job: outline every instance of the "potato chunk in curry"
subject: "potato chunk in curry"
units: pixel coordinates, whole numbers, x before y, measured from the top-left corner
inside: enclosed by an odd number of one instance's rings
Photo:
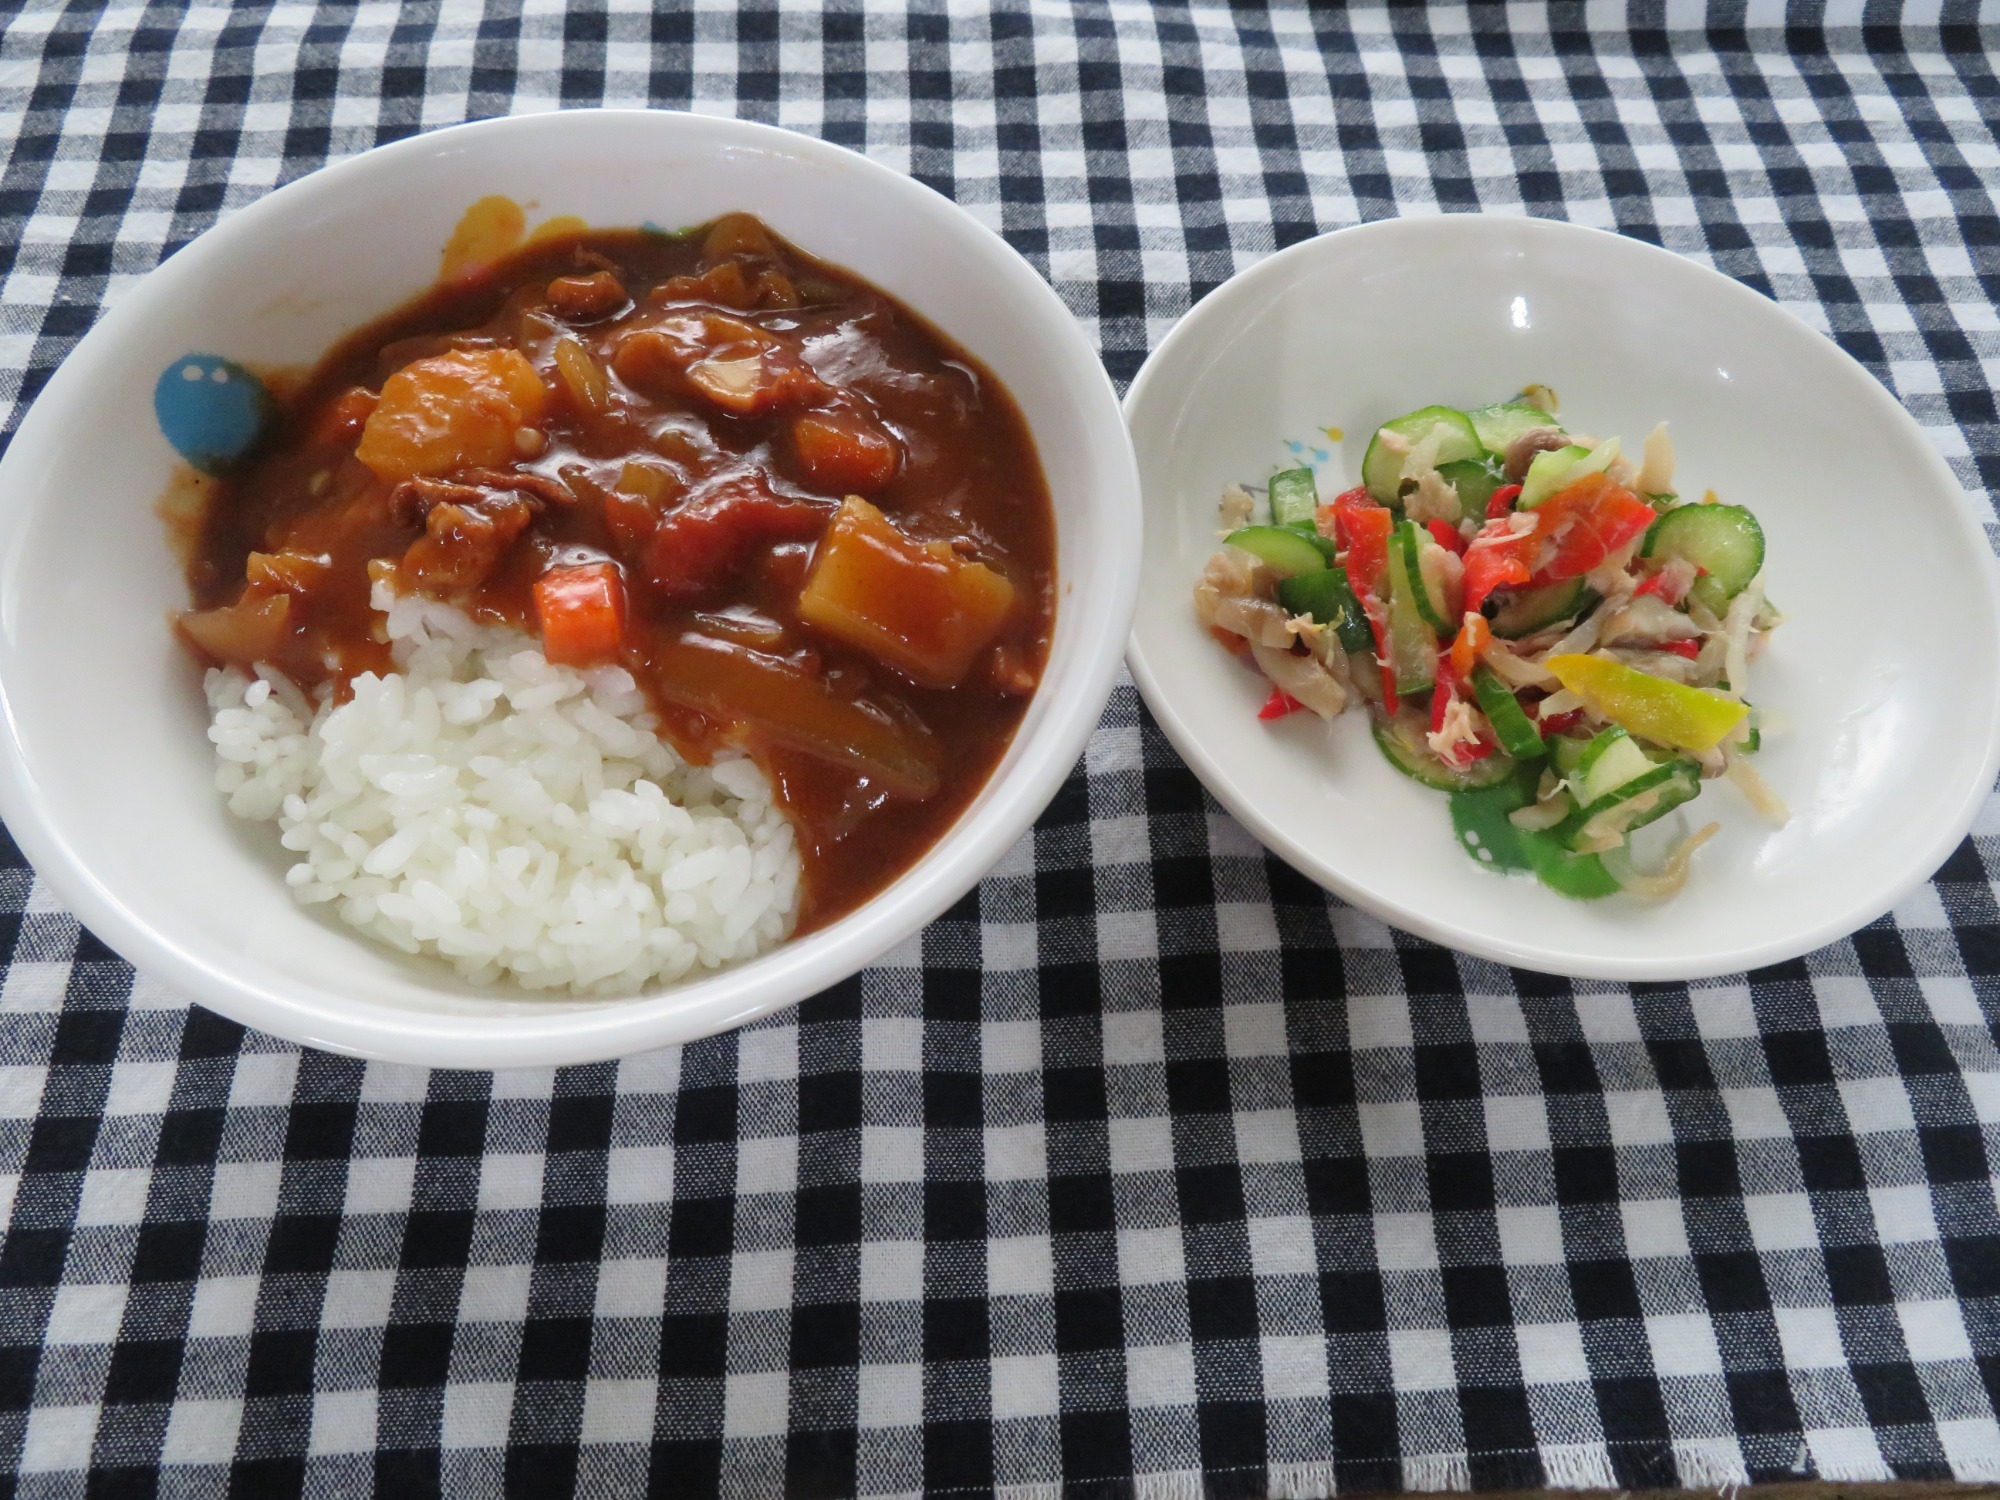
[[[927,687],[950,687],[963,679],[980,650],[992,642],[1014,608],[1015,590],[1006,577],[983,564],[960,556],[947,543],[922,543],[901,532],[874,505],[852,495],[845,500],[821,542],[797,610],[809,625],[871,655]]]
[[[464,468],[501,466],[518,457],[515,435],[541,418],[549,392],[532,364],[516,349],[457,350],[413,362],[384,381],[380,400],[365,422],[355,455],[381,478],[392,482],[419,476],[441,476]]]

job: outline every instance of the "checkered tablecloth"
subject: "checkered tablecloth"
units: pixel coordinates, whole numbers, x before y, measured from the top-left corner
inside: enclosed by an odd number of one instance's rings
[[[736,1034],[611,1065],[484,1075],[366,1064],[296,1048],[187,1007],[82,933],[7,844],[0,889],[0,1496],[867,1494],[1297,1495],[1448,1486],[1722,1484],[1793,1477],[2000,1479],[2000,1054],[2000,801],[1930,885],[1872,927],[1793,964],[1697,986],[1575,984],[1497,968],[1391,932],[1277,865],[1209,801],[1121,683],[1083,762],[1031,836],[947,918],[854,982]],[[226,213],[333,158],[463,118],[610,102],[738,113],[841,141],[937,186],[1004,234],[1053,281],[1123,381],[1193,298],[1280,245],[1361,219],[1450,210],[1563,216],[1661,242],[1772,295],[1869,365],[1917,415],[1995,535],[2000,36],[1954,0],[1906,32],[1881,0],[1782,29],[1764,2],[1369,9],[1108,4],[739,6],[517,0],[483,10],[431,5],[7,5],[0,27],[0,395],[8,430],[106,298]]]

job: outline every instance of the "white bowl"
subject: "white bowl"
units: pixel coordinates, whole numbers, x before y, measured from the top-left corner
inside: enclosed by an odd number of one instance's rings
[[[484,1067],[600,1060],[712,1033],[812,995],[876,959],[959,899],[1028,828],[1076,762],[1115,675],[1137,585],[1138,482],[1115,395],[1090,344],[1050,287],[997,236],[933,191],[845,149],[757,124],[661,112],[589,111],[510,118],[422,135],[320,171],[231,216],[127,291],[66,360],[21,425],[0,472],[0,812],[36,869],[88,927],[137,966],[228,1017],[311,1046],[430,1065]],[[1057,512],[1059,600],[1048,672],[994,777],[943,840],[895,884],[846,918],[744,966],[619,1002],[583,1003],[472,990],[439,965],[411,963],[292,902],[272,828],[232,820],[215,789],[198,673],[169,635],[167,613],[189,601],[155,508],[177,463],[153,418],[153,383],[172,361],[197,350],[260,366],[309,366],[340,336],[421,292],[437,277],[440,250],[467,206],[490,193],[519,199],[536,219],[575,213],[594,226],[683,225],[746,208],[806,249],[856,271],[924,314],[986,363],[1020,401],[1039,448]]]
[[[1711,976],[1795,957],[1873,920],[1935,871],[1970,826],[2000,762],[2000,606],[1991,551],[1951,473],[1909,416],[1854,360],[1771,302],[1721,275],[1646,244],[1566,224],[1479,215],[1388,221],[1333,233],[1272,256],[1207,297],[1152,354],[1126,398],[1147,503],[1144,585],[1127,660],[1162,729],[1222,803],[1281,857],[1356,905],[1410,932],[1501,962],[1579,977],[1662,980]],[[1503,400],[1528,381],[1554,386],[1571,429],[1637,441],[1664,418],[1679,452],[1678,487],[1749,505],[1767,532],[1767,587],[1788,616],[1752,669],[1749,693],[1774,722],[1757,765],[1794,812],[1790,826],[1773,832],[1730,786],[1710,786],[1683,817],[1722,823],[1679,897],[1654,905],[1624,895],[1585,904],[1478,867],[1454,842],[1445,798],[1400,776],[1378,754],[1358,711],[1326,730],[1309,713],[1258,723],[1267,685],[1209,640],[1193,620],[1190,589],[1215,543],[1220,490],[1300,462],[1284,440],[1315,442],[1325,453],[1322,496],[1353,483],[1368,436],[1378,423],[1423,404]],[[1327,425],[1354,435],[1339,445],[1318,434]]]

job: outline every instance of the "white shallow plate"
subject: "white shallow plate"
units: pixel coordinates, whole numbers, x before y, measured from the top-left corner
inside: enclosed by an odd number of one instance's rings
[[[1207,297],[1151,355],[1125,400],[1147,507],[1142,590],[1127,661],[1161,727],[1218,799],[1278,855],[1349,901],[1408,931],[1492,960],[1575,977],[1660,980],[1705,977],[1792,958],[1863,926],[1932,874],[1968,829],[2000,763],[2000,598],[1991,551],[1950,471],[1893,397],[1835,345],[1747,287],[1656,247],[1564,223],[1469,215],[1391,221],[1335,232],[1269,258]],[[1775,832],[1727,785],[1715,785],[1660,832],[1719,821],[1682,894],[1663,904],[1622,896],[1585,904],[1477,866],[1453,840],[1446,798],[1400,776],[1376,752],[1360,711],[1328,727],[1304,712],[1271,724],[1254,717],[1269,686],[1206,637],[1191,613],[1191,587],[1216,542],[1220,491],[1300,462],[1289,442],[1317,447],[1323,498],[1355,482],[1367,437],[1381,421],[1430,402],[1469,406],[1505,398],[1529,381],[1554,386],[1570,429],[1637,440],[1667,419],[1679,456],[1677,488],[1751,506],[1767,533],[1766,584],[1788,618],[1754,666],[1750,692],[1773,722],[1757,764],[1794,814]]]

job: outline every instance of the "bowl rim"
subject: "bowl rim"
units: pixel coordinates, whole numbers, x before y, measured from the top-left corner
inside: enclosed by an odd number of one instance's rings
[[[1125,657],[1129,671],[1162,732],[1217,801],[1265,846],[1296,870],[1341,899],[1401,930],[1476,957],[1561,977],[1625,982],[1705,980],[1796,958],[1864,928],[1932,878],[1976,821],[2000,773],[2000,691],[1992,695],[1985,724],[1966,727],[1986,740],[1979,773],[1958,796],[1953,814],[1906,861],[1895,881],[1784,937],[1746,943],[1688,962],[1667,957],[1630,959],[1579,957],[1536,942],[1493,937],[1384,896],[1333,868],[1249,798],[1194,724],[1175,707],[1145,646],[1136,617]],[[1146,404],[1179,399],[1189,378],[1172,368],[1216,325],[1240,320],[1266,284],[1323,258],[1409,237],[1514,234],[1524,243],[1561,239],[1677,266],[1738,306],[1782,314],[1799,332],[1813,336],[1854,377],[1882,418],[1915,436],[1931,480],[1961,497],[1964,489],[1919,424],[1867,368],[1792,310],[1716,269],[1664,247],[1600,227],[1512,213],[1446,212],[1377,220],[1334,229],[1285,248],[1234,274],[1188,311],[1149,354],[1121,403],[1129,428]],[[2000,573],[1990,544],[1967,507],[1955,506],[1949,520],[1966,547],[1988,564],[1977,569],[1987,618],[2000,619]]]
[[[306,1045],[367,1058],[432,1066],[482,1068],[603,1061],[708,1036],[792,1005],[852,977],[933,921],[970,891],[1030,828],[1074,769],[1111,693],[1136,603],[1141,559],[1137,548],[1094,566],[1090,587],[1106,626],[1075,640],[1066,695],[1047,700],[1040,721],[1013,741],[1027,751],[1009,770],[1002,794],[967,812],[891,885],[839,921],[751,960],[632,997],[601,999],[551,995],[545,1008],[494,1014],[413,1009],[321,991],[313,998],[240,977],[211,943],[190,944],[155,926],[85,864],[65,830],[46,816],[11,686],[0,675],[0,814],[33,869],[77,919],[141,972],[233,1020]],[[1143,513],[1135,454],[1104,362],[1054,288],[1004,238],[964,208],[915,178],[846,147],[772,125],[688,111],[619,108],[563,110],[488,119],[427,131],[326,165],[229,214],[114,296],[34,399],[0,463],[0,487],[32,469],[39,451],[59,442],[90,371],[153,306],[202,273],[209,252],[267,232],[322,200],[337,201],[406,160],[441,156],[516,135],[620,129],[673,133],[713,149],[750,148],[861,176],[911,208],[913,224],[940,213],[998,250],[992,267],[1011,296],[1039,303],[1062,365],[1071,369],[1095,419],[1092,431],[1123,483],[1092,495],[1107,533],[1138,535]],[[0,559],[14,555],[35,504],[22,504],[9,486],[0,509]]]

